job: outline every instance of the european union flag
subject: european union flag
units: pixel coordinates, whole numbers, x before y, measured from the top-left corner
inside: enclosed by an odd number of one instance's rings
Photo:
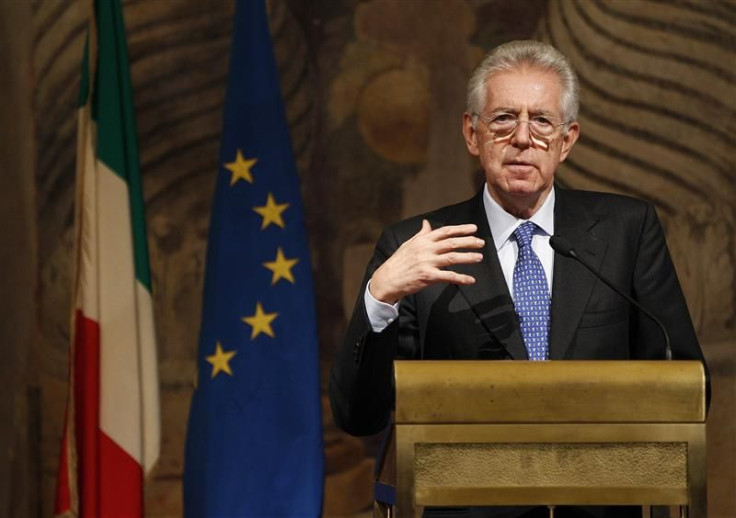
[[[317,517],[321,512],[323,485],[323,456],[320,402],[318,348],[311,267],[297,172],[293,158],[263,0],[238,0],[236,11],[218,177],[210,227],[198,363],[198,385],[193,398],[189,418],[184,483],[185,516],[192,518],[207,517]]]

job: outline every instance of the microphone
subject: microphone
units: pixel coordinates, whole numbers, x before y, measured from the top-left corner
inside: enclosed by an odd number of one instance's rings
[[[562,236],[556,235],[550,238],[549,245],[558,253],[566,257],[569,257],[574,259],[584,266],[600,280],[610,288],[625,299],[653,321],[660,328],[665,339],[665,356],[667,360],[672,360],[672,353],[669,336],[664,326],[660,320],[631,297],[616,286],[600,272],[584,259],[578,255],[570,242]]]

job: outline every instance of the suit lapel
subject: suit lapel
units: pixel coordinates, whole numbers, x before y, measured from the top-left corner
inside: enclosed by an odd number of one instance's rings
[[[471,209],[471,219],[478,227],[477,235],[486,241],[483,251],[483,261],[474,264],[458,265],[453,269],[461,273],[469,275],[476,279],[475,284],[458,286],[459,291],[465,298],[478,319],[488,332],[492,334],[507,351],[512,358],[524,360],[529,358],[521,335],[517,315],[502,271],[484,209],[481,191]],[[459,224],[465,221],[448,221],[448,224]]]
[[[550,360],[564,359],[597,278],[574,259],[555,254],[551,309]],[[600,219],[600,215],[590,212],[580,205],[569,199],[569,193],[562,189],[556,189],[555,216],[555,233],[566,238],[575,248],[576,252],[593,265],[596,269],[600,269],[608,244],[595,238],[591,232]]]

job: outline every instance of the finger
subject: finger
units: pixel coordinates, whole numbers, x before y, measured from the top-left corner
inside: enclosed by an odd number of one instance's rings
[[[445,226],[435,229],[432,233],[436,240],[445,239],[449,237],[469,235],[477,232],[477,226],[474,224],[465,224],[461,225],[455,225]]]
[[[482,248],[485,244],[485,240],[472,236],[462,236],[460,237],[451,237],[436,242],[436,251],[439,253],[461,249],[477,249]]]
[[[453,271],[449,271],[441,270],[437,277],[437,282],[443,282],[452,284],[465,285],[470,285],[475,283],[475,278],[469,275],[461,274]]]
[[[482,253],[468,252],[464,253],[458,252],[451,252],[437,256],[433,264],[437,267],[443,267],[461,264],[471,264],[480,262],[483,258]]]

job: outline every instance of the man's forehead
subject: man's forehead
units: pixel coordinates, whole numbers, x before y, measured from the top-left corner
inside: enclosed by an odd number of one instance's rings
[[[530,110],[552,112],[559,112],[562,89],[561,80],[555,72],[541,68],[521,67],[520,68],[497,72],[489,77],[486,83],[486,110],[515,109],[526,108]]]

